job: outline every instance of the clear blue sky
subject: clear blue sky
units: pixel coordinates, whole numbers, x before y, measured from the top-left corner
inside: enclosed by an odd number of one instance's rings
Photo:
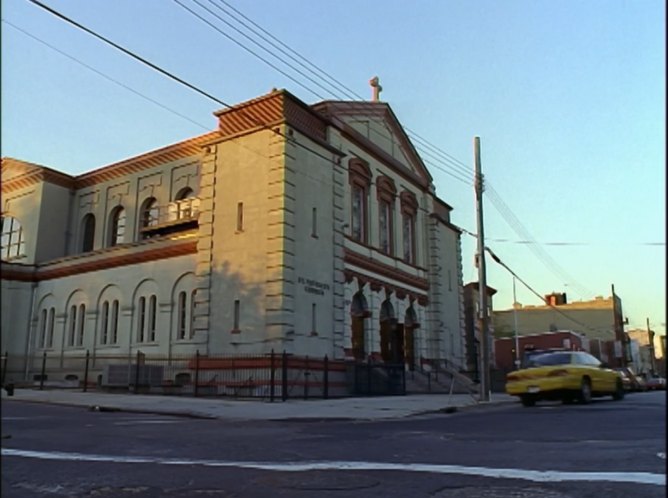
[[[564,290],[572,301],[610,295],[613,283],[632,327],[645,327],[646,317],[654,329],[664,333],[666,318],[666,52],[665,2],[661,0],[513,1],[358,1],[316,2],[307,0],[255,1],[225,0],[366,100],[371,95],[367,80],[378,74],[383,88],[381,99],[389,103],[405,126],[465,165],[423,155],[432,173],[439,196],[454,207],[453,222],[469,231],[476,232],[473,187],[441,170],[459,167],[459,178],[473,168],[473,136],[481,136],[483,170],[491,188],[485,200],[487,246],[540,294]],[[221,107],[176,84],[23,0],[4,0],[2,12],[2,155],[44,164],[75,175],[198,134],[216,125],[212,112]],[[287,89],[310,104],[325,98],[336,98],[269,56],[189,0],[180,0],[305,84],[305,88],[271,68],[175,4],[164,0],[46,0],[47,4],[231,104],[266,93],[274,87]],[[493,303],[498,310],[512,305],[512,277],[488,258],[488,283],[499,291]],[[464,282],[478,279],[473,263],[474,239],[463,237]],[[14,25],[140,94],[112,82],[15,29]],[[517,297],[522,304],[538,304],[539,299],[518,282]],[[225,19],[218,0],[197,0]],[[527,232],[536,244],[521,244]]]

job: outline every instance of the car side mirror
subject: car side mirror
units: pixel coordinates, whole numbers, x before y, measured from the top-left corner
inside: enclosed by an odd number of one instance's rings
[[[604,369],[610,368],[608,363],[603,362],[598,366],[601,368],[606,368]]]

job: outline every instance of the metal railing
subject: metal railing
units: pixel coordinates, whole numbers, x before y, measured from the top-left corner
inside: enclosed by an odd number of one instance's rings
[[[146,354],[140,351],[130,355],[93,355],[87,350],[85,354],[71,355],[44,352],[27,358],[2,356],[2,385],[8,377],[8,363],[13,364],[9,373],[14,383],[40,389],[51,388],[88,390],[93,389],[115,392],[194,396],[227,396],[237,398],[259,398],[271,401],[298,398],[305,399],[339,397],[350,395],[346,379],[346,364],[341,360],[331,360],[326,356],[319,358],[292,355],[285,352],[260,355],[222,355],[210,356],[202,354],[162,356]],[[21,371],[29,372],[27,379]]]

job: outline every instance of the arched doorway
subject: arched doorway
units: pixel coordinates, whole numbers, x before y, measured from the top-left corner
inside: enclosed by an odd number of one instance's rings
[[[365,345],[365,319],[370,316],[367,302],[363,292],[360,290],[353,296],[350,310],[352,322],[351,326],[352,330],[352,350],[353,356],[356,361],[360,361],[364,360],[366,356]]]
[[[419,328],[420,325],[415,310],[411,304],[406,311],[402,333],[404,346],[405,360],[409,367],[412,372],[415,368],[415,329]]]
[[[394,338],[397,322],[395,315],[394,309],[389,299],[387,299],[381,304],[380,315],[380,328],[381,356],[382,360],[387,363],[399,361],[396,357],[397,353],[397,347],[395,337]]]

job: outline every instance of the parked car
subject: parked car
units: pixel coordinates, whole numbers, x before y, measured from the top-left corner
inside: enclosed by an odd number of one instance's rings
[[[524,406],[533,406],[538,400],[562,400],[565,404],[576,400],[582,403],[589,403],[592,397],[610,395],[616,400],[622,400],[625,393],[623,381],[620,373],[608,368],[592,355],[581,351],[568,351],[564,350],[535,353],[525,357],[525,368],[509,373],[506,378],[506,392],[511,395],[518,396]]]
[[[634,373],[630,368],[626,367],[620,367],[613,369],[619,372],[622,378],[625,383],[625,388],[627,388],[626,382],[628,382],[628,391],[638,392],[647,390],[646,382],[643,376]]]
[[[614,368],[615,372],[616,371],[620,374],[625,392],[630,392],[634,391],[634,389],[633,382],[624,368]]]
[[[666,390],[666,379],[662,377],[649,377],[646,382],[647,390]]]

